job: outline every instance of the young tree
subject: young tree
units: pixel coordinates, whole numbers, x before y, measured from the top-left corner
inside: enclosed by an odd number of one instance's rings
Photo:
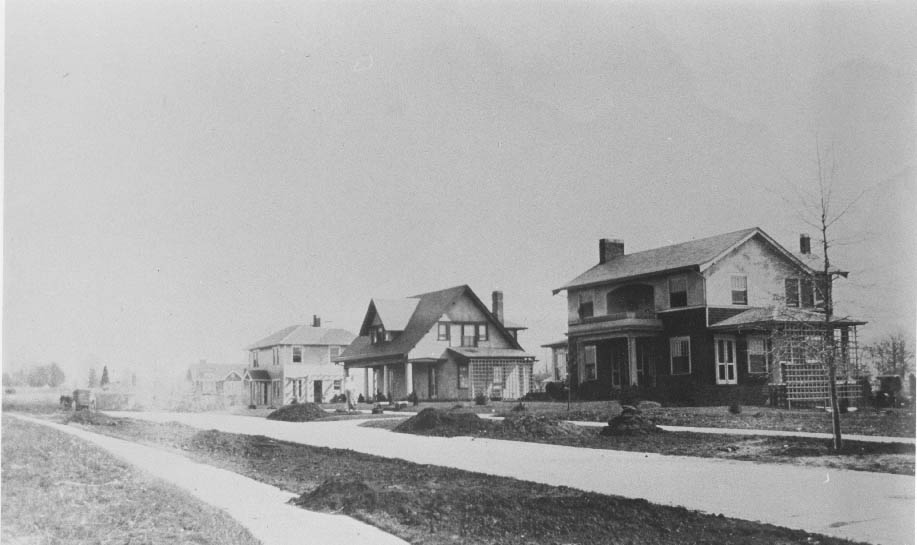
[[[62,385],[66,380],[66,375],[56,362],[52,362],[49,367],[49,380],[48,385],[52,387],[57,387]]]
[[[97,373],[95,367],[89,369],[88,388],[97,388],[99,385]]]
[[[897,375],[903,377],[914,370],[914,352],[909,349],[907,340],[902,333],[888,334],[882,339],[866,347],[866,353],[873,367],[878,375]]]
[[[110,384],[108,369],[106,364],[106,366],[103,366],[103,371],[100,384],[101,387],[104,388]]]

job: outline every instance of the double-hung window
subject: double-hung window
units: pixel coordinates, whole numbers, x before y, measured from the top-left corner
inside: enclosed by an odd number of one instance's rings
[[[584,380],[594,380],[597,378],[596,369],[596,345],[586,345],[584,348]]]
[[[477,340],[480,341],[488,341],[488,326],[485,322],[484,324],[477,324],[476,328]]]
[[[691,374],[690,337],[686,336],[674,337],[670,339],[670,354],[671,374],[676,375]]]
[[[460,364],[458,367],[458,389],[468,389],[469,369],[468,364]]]
[[[255,350],[251,351],[251,363],[253,368],[255,368],[259,367],[258,354],[258,350]]]
[[[812,278],[802,278],[800,281],[800,295],[801,307],[806,308],[812,308],[815,304],[815,299]]]
[[[800,307],[800,295],[799,290],[800,283],[798,278],[787,278],[785,281],[785,303],[787,307]]]
[[[715,337],[716,367],[716,384],[737,384],[736,353],[735,340],[731,337]]]
[[[461,346],[472,347],[477,345],[476,338],[476,324],[462,324],[462,337]]]
[[[769,366],[766,339],[760,336],[750,336],[747,340],[748,373],[753,374],[763,374],[768,372]]]
[[[591,293],[580,293],[579,298],[578,315],[581,320],[587,318],[593,317],[594,313],[594,305],[592,295]]]
[[[747,275],[731,275],[731,297],[733,305],[747,305],[748,303]]]
[[[673,308],[683,307],[687,306],[687,280],[685,275],[680,275],[669,278],[669,298],[670,307]]]
[[[292,350],[292,363],[302,363],[302,346],[294,346]]]
[[[272,353],[273,365],[276,366],[280,364],[280,346],[276,346],[272,348]]]
[[[450,337],[449,334],[449,323],[439,322],[437,326],[437,341],[448,341]]]

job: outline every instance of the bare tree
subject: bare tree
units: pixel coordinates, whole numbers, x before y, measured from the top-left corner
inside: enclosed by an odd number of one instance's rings
[[[797,188],[797,195],[801,206],[800,213],[802,221],[817,231],[821,252],[820,261],[815,281],[817,290],[823,302],[823,326],[820,333],[822,338],[820,352],[828,372],[829,394],[832,418],[833,444],[835,450],[841,450],[842,444],[837,387],[837,345],[832,322],[834,318],[833,281],[838,276],[846,277],[846,273],[832,266],[830,255],[834,240],[834,227],[849,211],[865,192],[865,189],[855,197],[843,203],[836,201],[834,193],[837,170],[836,157],[831,147],[823,151],[816,137],[816,184],[813,192]]]
[[[914,353],[908,346],[908,340],[901,332],[890,334],[878,341],[866,347],[866,352],[872,366],[878,375],[897,375],[903,377],[914,370]]]

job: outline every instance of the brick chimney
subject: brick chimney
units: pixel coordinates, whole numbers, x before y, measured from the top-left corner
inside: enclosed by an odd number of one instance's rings
[[[321,327],[321,318],[317,315],[313,315],[313,320],[312,327],[317,327],[315,328]]]
[[[604,239],[600,239],[599,256],[599,263],[602,264],[616,257],[624,255],[624,244],[623,240],[617,239]]]
[[[498,290],[494,290],[492,294],[492,314],[496,317],[497,321],[503,324],[504,320],[503,311],[503,292]]]
[[[800,254],[807,255],[811,253],[811,240],[809,235],[804,233],[800,235],[799,248],[800,246]]]

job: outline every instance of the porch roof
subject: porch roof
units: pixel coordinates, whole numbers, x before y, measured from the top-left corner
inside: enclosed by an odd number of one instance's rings
[[[472,347],[450,347],[448,350],[466,358],[498,358],[502,359],[509,358],[519,358],[534,359],[534,355],[525,352],[521,350],[506,348]]]
[[[249,377],[249,380],[256,381],[268,381],[272,380],[272,376],[267,370],[261,369],[248,369],[245,374]]]
[[[750,309],[719,322],[710,325],[708,329],[717,330],[738,329],[758,327],[771,327],[784,324],[798,324],[817,325],[825,323],[825,317],[823,313],[808,309],[773,307],[759,307]],[[867,322],[847,317],[831,316],[829,323],[834,326],[851,326],[862,325]]]

